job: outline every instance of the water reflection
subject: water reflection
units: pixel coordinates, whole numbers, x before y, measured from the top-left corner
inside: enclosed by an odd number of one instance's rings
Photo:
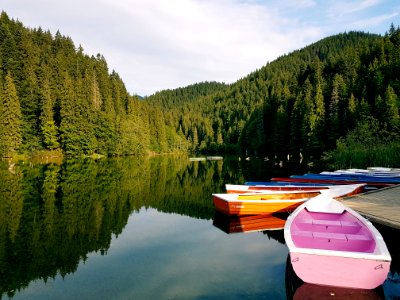
[[[201,219],[211,219],[215,213],[210,195],[214,192],[223,191],[225,182],[244,182],[238,162],[226,160],[222,161],[191,162],[186,158],[170,156],[150,159],[138,159],[126,158],[98,160],[83,160],[69,161],[62,164],[16,164],[11,173],[6,163],[0,163],[0,296],[6,294],[10,297],[36,279],[49,280],[59,274],[63,277],[76,271],[80,261],[86,261],[88,252],[96,252],[106,254],[110,246],[112,235],[118,237],[122,232],[132,212],[151,207],[162,212],[175,213]]]
[[[297,289],[294,295],[293,300],[302,300],[307,299],[312,300],[337,299],[360,300],[383,300],[383,299],[379,292],[375,290],[352,289],[346,288],[333,287],[323,286],[312,284],[304,283]]]
[[[18,297],[29,285],[30,291],[44,287],[39,282],[46,282],[49,289],[53,285],[61,285],[65,278],[71,278],[67,288],[83,291],[81,286],[72,283],[82,277],[95,288],[105,275],[98,272],[78,274],[78,270],[87,270],[90,259],[108,265],[106,271],[116,277],[115,290],[132,288],[132,280],[139,282],[143,295],[151,292],[146,275],[167,281],[172,271],[174,278],[179,278],[181,269],[178,265],[185,258],[187,270],[193,273],[193,282],[199,285],[198,268],[202,269],[201,278],[210,277],[210,272],[217,274],[208,280],[220,281],[230,287],[232,280],[246,282],[229,292],[210,281],[206,286],[210,293],[205,293],[203,285],[197,288],[202,295],[216,295],[215,298],[232,298],[255,294],[282,300],[281,290],[285,286],[283,278],[286,252],[282,230],[271,230],[283,227],[286,216],[279,215],[239,219],[216,215],[211,194],[225,191],[224,183],[239,183],[251,180],[260,180],[277,175],[267,164],[240,162],[236,159],[219,161],[206,161],[192,162],[185,158],[168,156],[142,160],[130,158],[68,161],[62,164],[16,164],[11,173],[6,163],[0,163],[0,297]],[[163,224],[153,225],[152,230],[158,230],[155,238],[145,241],[151,243],[152,255],[140,244],[145,235],[152,234],[147,229],[148,224],[154,224],[154,218],[168,220],[168,234],[162,232]],[[399,296],[396,275],[399,269],[397,256],[392,265],[393,278],[382,286],[386,295],[392,295],[392,299]],[[384,236],[390,251],[400,252],[395,238],[399,232],[389,230]],[[165,263],[165,278],[158,277],[157,268],[150,270],[149,264]],[[115,252],[110,254],[110,249],[125,249],[124,256],[118,261],[120,268],[116,270]],[[238,231],[257,230],[263,234],[226,235],[215,227],[229,233]],[[175,264],[165,261],[165,254],[175,258]],[[75,298],[72,290],[65,298]],[[184,240],[175,240],[168,244],[176,236]],[[277,172],[282,176],[284,171],[280,168]],[[230,277],[223,278],[225,273],[229,273]],[[100,297],[94,291],[93,298]],[[119,238],[130,235],[131,239]],[[194,262],[197,258],[205,261]],[[96,270],[101,268],[97,266],[91,267]],[[204,243],[200,244],[199,235]],[[249,294],[240,294],[247,290]],[[123,281],[125,286],[118,286]],[[137,249],[134,255],[130,252]],[[123,268],[128,263],[129,268]]]
[[[214,226],[229,234],[232,233],[246,232],[263,231],[283,230],[288,214],[271,214],[261,215],[239,216],[231,216],[218,212],[216,212],[214,216],[213,223]]]

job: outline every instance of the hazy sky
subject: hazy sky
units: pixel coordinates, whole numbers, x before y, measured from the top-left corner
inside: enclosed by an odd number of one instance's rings
[[[400,25],[400,0],[210,0],[21,0],[0,0],[0,9],[5,11],[11,18],[20,20],[26,27],[48,29],[54,34],[59,30],[62,35],[71,37],[77,47],[81,44],[86,54],[93,55],[100,53],[106,58],[110,71],[114,69],[119,73],[130,93],[145,96],[164,89],[172,89],[204,81],[214,81],[232,83],[270,62],[280,56],[301,48],[333,34],[354,30],[380,34],[385,34],[392,22],[396,27]]]

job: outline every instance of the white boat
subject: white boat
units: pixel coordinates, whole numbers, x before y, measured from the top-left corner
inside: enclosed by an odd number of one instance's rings
[[[336,170],[332,172],[326,171],[321,172],[320,174],[331,175],[354,175],[378,177],[400,177],[400,170],[398,169],[380,168],[377,168],[373,169],[352,169]]]

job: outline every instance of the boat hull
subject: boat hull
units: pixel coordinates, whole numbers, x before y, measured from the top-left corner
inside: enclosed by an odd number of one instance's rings
[[[322,174],[318,174],[306,173],[308,174],[300,175],[291,175],[290,177],[295,179],[300,178],[308,178],[320,180],[341,180],[359,182],[364,182],[370,184],[370,185],[375,184],[391,184],[391,185],[400,183],[400,177],[382,177],[362,175],[348,175],[340,174],[336,175]]]
[[[279,178],[271,178],[271,181],[287,182],[296,183],[307,183],[330,184],[338,184],[342,185],[347,184],[364,183],[368,186],[375,187],[379,188],[392,186],[395,183],[384,182],[380,182],[368,180],[356,179],[352,180],[348,179],[332,178],[331,179],[327,178],[319,178],[303,177],[297,176],[299,177]]]
[[[230,215],[243,216],[248,215],[265,214],[269,214],[283,212],[283,213],[292,211],[309,198],[294,199],[288,200],[247,200],[227,201],[218,197],[219,196],[213,196],[213,200],[215,208],[219,211],[225,214]]]
[[[353,288],[372,289],[376,288],[384,282],[390,269],[390,261],[385,261],[369,259],[335,256],[318,255],[293,252],[290,255],[293,268],[298,277],[302,279],[304,282],[316,284]]]
[[[231,193],[235,194],[244,193],[265,192],[272,191],[312,191],[324,189],[328,189],[328,187],[322,186],[324,187],[306,186],[283,186],[285,185],[279,186],[258,186],[238,185],[234,185],[226,184],[226,187],[227,193]]]
[[[335,197],[341,197],[354,195],[360,193],[364,190],[365,184],[352,184],[344,185],[322,186],[311,186],[291,185],[272,186],[260,185],[242,185],[226,184],[225,186],[228,193],[236,194],[245,193],[265,193],[277,191],[280,192],[306,192],[326,190],[331,189],[335,193],[336,193]]]

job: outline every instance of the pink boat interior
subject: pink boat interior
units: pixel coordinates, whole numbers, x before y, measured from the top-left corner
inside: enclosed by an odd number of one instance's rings
[[[355,217],[346,211],[339,214],[330,213],[310,212],[304,209],[295,218],[291,226],[291,234],[293,242],[297,248],[301,248],[322,249],[326,250],[347,251],[369,253],[373,253],[376,246],[376,242],[366,226]]]

